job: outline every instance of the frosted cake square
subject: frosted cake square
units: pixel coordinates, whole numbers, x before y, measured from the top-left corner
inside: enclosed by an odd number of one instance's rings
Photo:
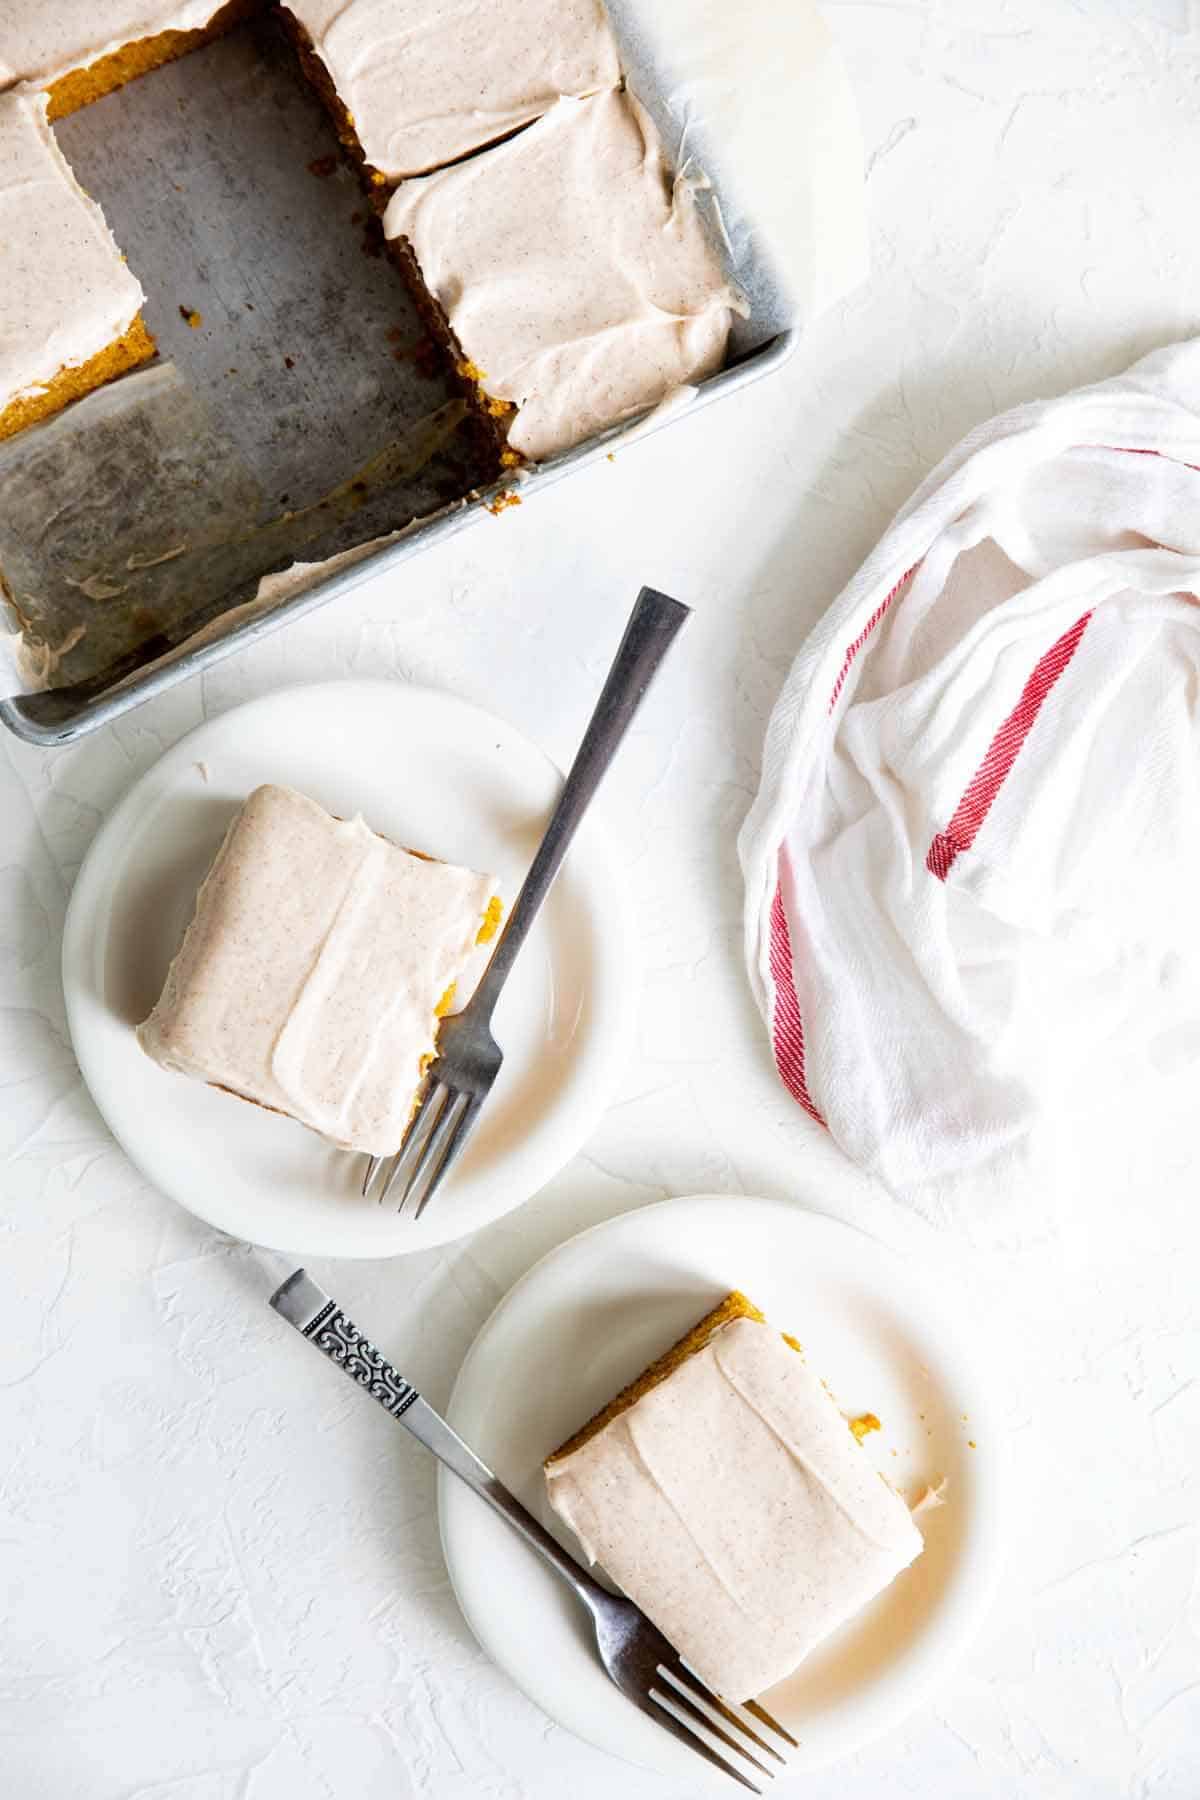
[[[385,1156],[400,1147],[422,1074],[434,1053],[438,1018],[453,1005],[456,985],[478,969],[477,947],[493,935],[501,910],[492,877],[412,853],[380,837],[359,818],[340,820],[306,796],[283,786],[265,785],[251,793],[234,820],[197,897],[195,912],[153,1012],[136,1032],[142,1048],[160,1065],[290,1116],[346,1148]]]
[[[46,95],[14,91],[0,94],[0,439],[8,437],[154,354],[155,345],[141,319],[143,289],[126,264],[97,205],[80,186],[57,145],[47,119]]]
[[[621,77],[617,46],[601,0],[454,0],[286,0],[309,76],[326,100],[344,142],[361,157],[378,183],[390,183],[455,161],[538,119],[563,95],[582,96],[616,86]]]
[[[389,201],[383,224],[417,293],[432,302],[452,350],[495,412],[514,415],[507,431],[512,449],[535,460],[554,454],[716,372],[724,359],[733,309],[745,303],[727,279],[688,180],[671,178],[658,132],[639,101],[622,89],[578,100],[564,98],[527,130],[466,162],[402,184]]]
[[[877,1471],[823,1384],[793,1342],[772,1329],[745,1297],[735,1292],[545,1461],[549,1503],[579,1539],[590,1563],[599,1563],[713,1689],[733,1702],[754,1698],[791,1673],[823,1638],[865,1606],[920,1554],[924,1544],[906,1504]]]
[[[105,0],[5,0],[0,9],[0,88],[22,82],[48,93],[50,121],[62,117],[205,43],[255,10],[257,0]]]

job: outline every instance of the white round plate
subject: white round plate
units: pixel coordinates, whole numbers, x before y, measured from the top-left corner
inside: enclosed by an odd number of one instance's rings
[[[65,927],[63,965],[68,1020],[81,1070],[101,1113],[132,1160],[161,1190],[216,1227],[273,1249],[336,1257],[381,1257],[423,1249],[477,1230],[524,1201],[576,1152],[609,1098],[631,1023],[635,981],[615,860],[592,820],[585,823],[505,989],[495,1020],[504,1066],[469,1147],[420,1222],[403,1219],[360,1196],[364,1159],[336,1149],[300,1125],[152,1064],[137,1044],[133,1028],[152,1008],[193,909],[197,888],[238,806],[255,786],[270,781],[295,786],[341,817],[358,813],[387,838],[495,874],[511,903],[541,835],[562,779],[549,759],[510,725],[451,696],[394,682],[354,680],[292,688],[249,703],[200,727],[169,750],[124,797],[95,838],[75,885]]]
[[[742,1288],[778,1328],[795,1333],[848,1416],[874,1411],[883,1425],[865,1444],[877,1466],[908,1499],[945,1476],[945,1504],[918,1514],[926,1549],[884,1594],[810,1656],[795,1674],[765,1695],[765,1704],[801,1742],[789,1765],[805,1771],[849,1754],[908,1714],[960,1658],[992,1600],[999,1568],[1002,1425],[961,1330],[907,1266],[875,1241],[823,1215],[775,1201],[706,1196],[657,1203],[596,1227],[552,1252],[514,1287],[480,1332],[462,1368],[448,1411],[454,1427],[563,1542],[572,1541],[544,1502],[541,1461],[732,1288]],[[684,1783],[706,1786],[709,1774],[697,1757],[632,1707],[606,1679],[594,1652],[585,1613],[568,1589],[475,1495],[440,1470],[439,1505],[445,1558],[462,1611],[485,1651],[555,1720],[600,1747]]]

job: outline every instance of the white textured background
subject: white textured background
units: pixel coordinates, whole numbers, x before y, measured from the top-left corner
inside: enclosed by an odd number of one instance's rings
[[[535,1257],[577,1227],[667,1193],[711,1188],[786,1193],[794,1171],[824,1181],[833,1208],[853,1179],[776,1086],[741,976],[735,834],[751,794],[766,713],[799,640],[920,476],[971,424],[1001,407],[1115,371],[1144,350],[1200,328],[1200,15],[1192,2],[845,0],[827,7],[861,102],[870,156],[872,283],[821,325],[783,376],[656,437],[401,570],[72,750],[49,755],[0,744],[0,1121],[3,1330],[0,1334],[0,1796],[8,1800],[536,1800],[667,1797],[663,1785],[579,1744],[544,1719],[477,1652],[452,1602],[438,1546],[431,1465],[269,1315],[246,1260],[146,1187],[114,1148],[80,1086],[63,1028],[57,952],[68,887],[102,815],[160,749],[204,716],[297,678],[379,671],[450,687],[511,717],[561,758],[568,756],[636,586],[649,579],[699,609],[607,794],[627,855],[650,967],[641,1029],[622,1095],[585,1153],[524,1211],[466,1246],[391,1265],[318,1270],[392,1357],[442,1403],[467,1344],[499,1295]],[[1065,1246],[1018,1259],[973,1251],[970,1276],[994,1301],[1019,1478],[1011,1571],[994,1621],[959,1676],[901,1733],[801,1788],[815,1800],[920,1796],[1192,1800],[1200,1793],[1200,1248],[1191,1097],[1183,1084],[1149,1111],[1111,1107],[1078,1129]]]

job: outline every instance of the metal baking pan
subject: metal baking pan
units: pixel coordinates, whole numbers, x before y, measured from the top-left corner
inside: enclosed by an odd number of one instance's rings
[[[261,19],[59,122],[56,136],[82,185],[97,198],[148,296],[144,315],[159,344],[158,360],[0,445],[0,566],[8,605],[47,658],[49,687],[0,703],[3,723],[21,739],[46,746],[67,742],[468,524],[515,481],[491,482],[495,459],[436,356],[321,106],[271,19]],[[752,298],[751,318],[736,323],[727,367],[694,392],[693,408],[778,368],[797,342],[789,305],[763,268],[733,258],[732,272]],[[518,476],[525,496],[676,415],[672,404]],[[638,89],[676,152],[680,129],[640,72]]]

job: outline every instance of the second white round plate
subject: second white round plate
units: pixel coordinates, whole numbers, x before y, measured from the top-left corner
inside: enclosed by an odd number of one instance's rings
[[[505,988],[495,1022],[505,1064],[468,1149],[421,1221],[403,1219],[360,1196],[364,1159],[336,1149],[297,1123],[160,1068],[140,1051],[133,1028],[152,1008],[192,911],[197,889],[239,804],[261,782],[292,785],[342,817],[357,813],[389,839],[495,874],[511,902],[542,834],[562,777],[545,755],[507,723],[448,695],[391,681],[338,681],[281,691],[224,714],[175,744],[130,790],[98,833],[75,884],[64,932],[64,989],[72,1039],[87,1086],[114,1134],[135,1163],[161,1190],[219,1229],[277,1250],[342,1257],[381,1257],[422,1249],[475,1231],[528,1198],[578,1149],[607,1103],[629,1038],[636,982],[615,859],[592,820],[585,823]]]
[[[777,1327],[800,1336],[810,1366],[826,1380],[846,1414],[876,1413],[883,1429],[865,1440],[875,1464],[909,1500],[944,1479],[944,1504],[919,1513],[925,1551],[878,1599],[818,1648],[795,1674],[762,1698],[801,1743],[788,1765],[804,1771],[849,1754],[902,1719],[943,1679],[970,1642],[993,1598],[999,1571],[1003,1426],[966,1336],[934,1294],[894,1255],[857,1231],[793,1204],[703,1195],[651,1205],[587,1231],[548,1255],[510,1292],[484,1327],[464,1363],[448,1411],[455,1429],[563,1542],[571,1541],[545,1505],[541,1461],[732,1288],[744,1290]],[[706,1792],[710,1773],[693,1754],[628,1703],[602,1672],[584,1610],[559,1578],[461,1483],[439,1470],[439,1509],[447,1564],[459,1603],[482,1647],[551,1717],[599,1747]]]

